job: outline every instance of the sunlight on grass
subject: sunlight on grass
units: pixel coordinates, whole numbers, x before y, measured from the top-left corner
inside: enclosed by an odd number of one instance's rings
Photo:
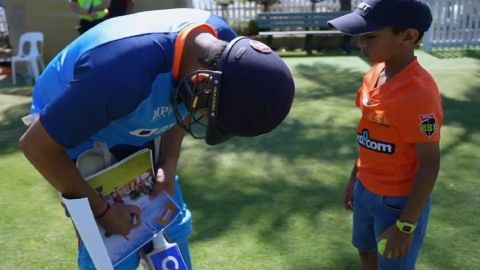
[[[351,245],[351,214],[343,209],[341,203],[343,189],[349,175],[356,154],[355,129],[360,113],[354,105],[355,93],[369,64],[356,55],[347,56],[339,54],[313,57],[284,57],[295,76],[296,93],[293,107],[287,119],[271,133],[254,138],[234,138],[228,142],[214,147],[207,146],[201,141],[186,137],[179,166],[183,194],[193,215],[194,228],[190,243],[194,269],[263,269],[288,270],[359,269],[357,251]],[[445,111],[445,125],[442,131],[442,154],[441,169],[433,197],[433,205],[428,234],[418,264],[418,269],[435,270],[472,269],[479,265],[480,233],[480,192],[478,188],[480,151],[480,126],[478,120],[480,113],[480,62],[478,58],[461,57],[452,59],[440,58],[418,51],[419,60],[433,74],[441,89]],[[45,182],[18,150],[17,139],[25,128],[18,119],[28,112],[31,89],[1,89],[0,96],[0,199],[0,269],[75,269],[76,242],[71,223],[64,215],[59,205],[58,193]]]

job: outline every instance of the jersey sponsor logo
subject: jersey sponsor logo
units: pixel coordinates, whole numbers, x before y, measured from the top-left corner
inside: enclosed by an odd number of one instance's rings
[[[389,122],[386,116],[386,112],[381,110],[377,110],[369,112],[366,113],[366,117],[368,120],[368,121],[388,127],[389,126]]]
[[[155,133],[158,129],[159,128],[155,128],[153,129],[139,129],[131,131],[130,134],[135,136],[142,137],[146,137],[150,136]]]
[[[156,136],[161,134],[163,133],[175,125],[175,123],[174,123],[167,126],[161,127],[163,128],[144,129],[138,129],[131,131],[130,130],[130,134],[135,136],[142,137]]]
[[[420,131],[424,134],[429,137],[433,136],[438,130],[438,128],[436,122],[436,118],[434,113],[428,113],[430,114],[425,114],[419,115],[420,119],[420,126],[419,124]]]
[[[395,145],[391,143],[379,141],[380,140],[375,140],[370,138],[369,132],[367,129],[363,129],[361,133],[357,133],[357,140],[359,145],[366,148],[377,152],[389,154],[393,154],[395,151]]]
[[[159,106],[161,107],[157,107],[153,112],[153,115],[151,119],[151,122],[157,121],[162,118],[167,116],[173,112],[173,108],[170,106]]]

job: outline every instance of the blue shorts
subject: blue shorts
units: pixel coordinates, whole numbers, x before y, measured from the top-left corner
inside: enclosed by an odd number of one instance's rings
[[[393,225],[401,214],[407,202],[408,196],[381,196],[368,191],[358,179],[354,185],[353,194],[353,231],[352,242],[355,247],[361,251],[372,252],[377,252],[377,238],[386,230]],[[377,256],[377,265],[379,270],[411,270],[415,269],[415,263],[424,239],[428,222],[431,203],[430,197],[425,204],[421,214],[418,219],[412,242],[406,255],[395,260],[389,259],[381,255]]]

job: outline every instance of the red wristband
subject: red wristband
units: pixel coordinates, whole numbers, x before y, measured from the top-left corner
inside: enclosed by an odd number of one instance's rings
[[[110,209],[111,207],[109,203],[107,201],[106,205],[107,203],[107,206],[105,210],[100,214],[96,216],[95,215],[95,219],[99,219],[106,215],[106,214]]]

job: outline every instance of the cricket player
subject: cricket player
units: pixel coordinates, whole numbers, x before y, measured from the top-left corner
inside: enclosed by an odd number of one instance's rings
[[[282,122],[289,112],[294,94],[294,83],[288,67],[269,47],[259,42],[243,37],[237,37],[234,31],[222,20],[206,11],[190,9],[174,9],[138,13],[107,20],[86,32],[61,51],[48,65],[36,83],[33,94],[32,114],[36,116],[20,140],[21,148],[28,159],[49,183],[67,198],[87,198],[98,223],[109,233],[127,235],[136,225],[131,223],[131,216],[140,211],[137,207],[125,204],[108,205],[82,178],[74,162],[81,153],[90,149],[98,142],[105,144],[118,161],[142,148],[153,148],[155,139],[161,137],[161,147],[155,154],[158,161],[156,165],[157,179],[155,191],[166,190],[171,193],[177,192],[174,181],[182,140],[186,131],[196,138],[204,138],[207,144],[215,145],[235,136],[251,137],[270,132]],[[84,247],[80,243],[79,269],[93,269]],[[137,269],[139,258],[135,254],[121,263],[115,269]]]

